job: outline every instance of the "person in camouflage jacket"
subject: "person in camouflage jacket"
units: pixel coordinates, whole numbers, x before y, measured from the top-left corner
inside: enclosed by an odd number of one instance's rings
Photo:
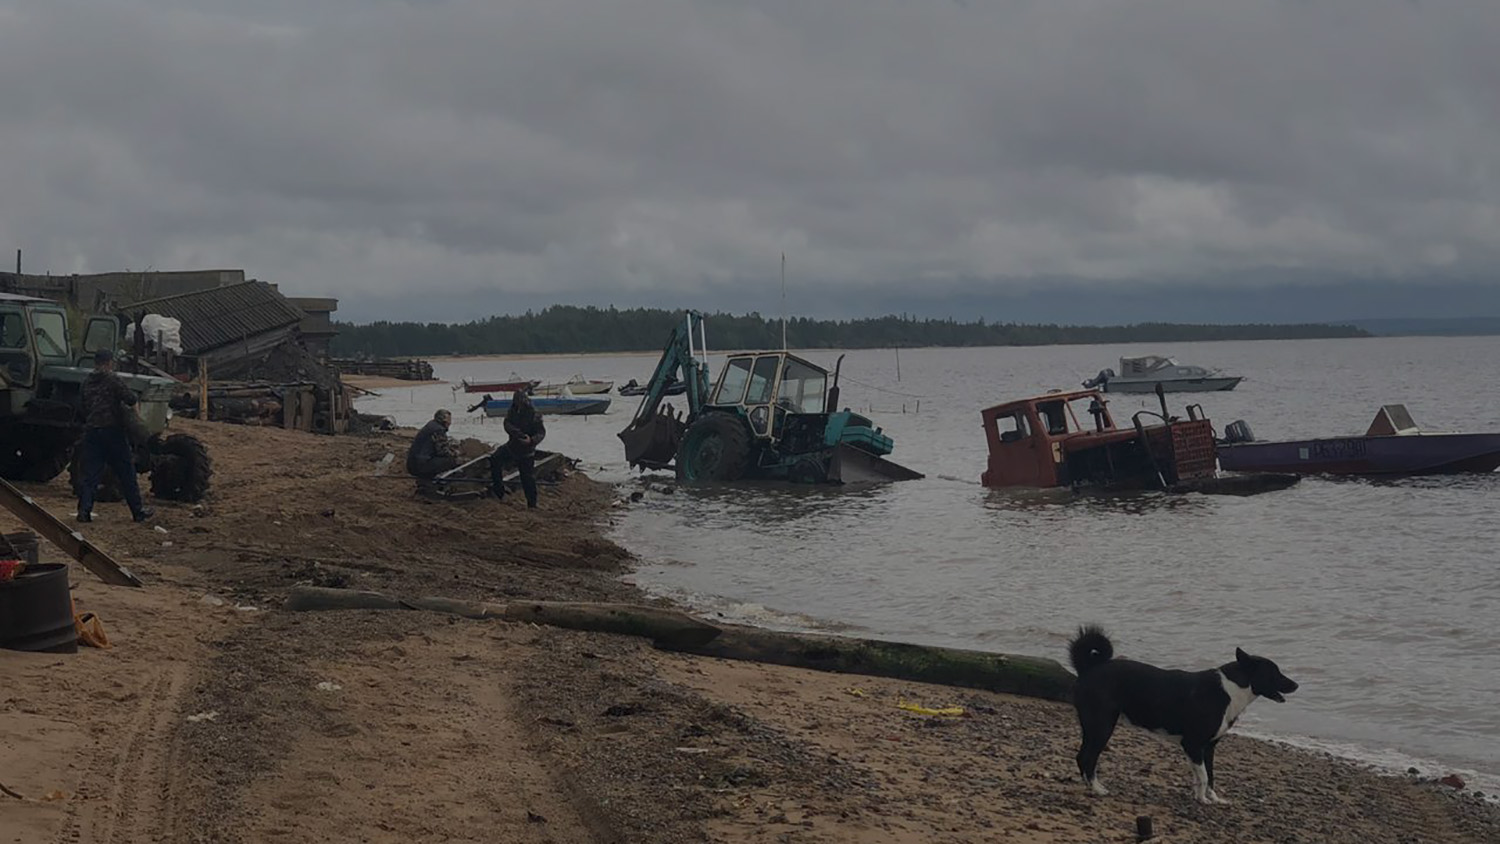
[[[95,354],[95,368],[85,381],[82,390],[82,407],[86,429],[82,442],[80,459],[83,477],[80,491],[77,517],[80,522],[91,522],[93,505],[105,468],[112,470],[135,522],[145,522],[155,513],[144,506],[137,481],[133,450],[126,429],[126,414],[135,412],[136,396],[114,371],[113,354],[106,349]]]

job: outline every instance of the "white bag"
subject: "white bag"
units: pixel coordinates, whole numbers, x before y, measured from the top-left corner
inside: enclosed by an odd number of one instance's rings
[[[178,354],[182,353],[181,328],[181,320],[154,314],[148,314],[142,318],[141,324],[146,340],[152,342],[160,342],[161,348]],[[127,347],[133,343],[135,327],[132,323],[127,330],[125,341]]]

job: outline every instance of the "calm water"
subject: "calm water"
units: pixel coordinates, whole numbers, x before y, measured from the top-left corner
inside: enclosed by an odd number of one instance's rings
[[[1218,426],[1243,417],[1261,438],[1362,433],[1380,404],[1402,402],[1426,430],[1500,430],[1492,386],[1500,382],[1500,342],[1490,338],[1402,339],[901,351],[877,350],[848,353],[842,402],[866,411],[896,439],[895,460],[927,474],[927,479],[852,492],[762,487],[653,494],[621,514],[615,537],[646,561],[634,578],[647,588],[710,611],[765,625],[835,630],[927,643],[1048,655],[1061,659],[1068,631],[1089,620],[1107,625],[1121,654],[1174,666],[1203,668],[1230,660],[1235,647],[1273,657],[1303,688],[1285,704],[1260,701],[1243,721],[1246,731],[1298,740],[1401,768],[1413,758],[1480,773],[1479,788],[1500,790],[1500,563],[1492,517],[1500,498],[1500,474],[1376,483],[1309,479],[1293,489],[1249,498],[1147,495],[1101,498],[987,491],[976,484],[986,455],[978,411],[987,404],[1077,383],[1125,354],[1164,353],[1248,376],[1234,393],[1168,395],[1175,413],[1188,401],[1200,402]],[[639,399],[617,397],[609,415],[549,420],[549,445],[578,457],[601,479],[634,484],[615,433],[626,424]],[[531,378],[647,378],[656,355],[438,363],[439,378],[502,377],[517,369]],[[392,389],[360,406],[417,425],[438,406],[458,408],[457,433],[498,441],[500,425],[461,414],[468,396],[442,386]],[[1156,401],[1119,395],[1111,404],[1118,421]],[[837,353],[812,352],[806,356],[831,368]]]

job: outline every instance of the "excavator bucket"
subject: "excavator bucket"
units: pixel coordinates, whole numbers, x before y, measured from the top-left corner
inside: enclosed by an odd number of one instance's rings
[[[684,420],[672,412],[671,407],[662,407],[659,412],[635,419],[629,426],[618,434],[624,445],[627,461],[633,467],[652,469],[665,469],[672,465],[682,438],[687,426]]]

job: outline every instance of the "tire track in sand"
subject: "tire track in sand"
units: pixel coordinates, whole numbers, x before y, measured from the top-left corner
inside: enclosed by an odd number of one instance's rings
[[[62,844],[83,841],[104,844],[172,840],[174,821],[175,758],[179,742],[180,708],[190,672],[185,663],[155,669],[142,684],[142,693],[135,708],[123,724],[113,725],[96,741],[115,744],[113,755],[104,746],[89,773],[88,785],[79,792],[81,798],[57,840]]]

